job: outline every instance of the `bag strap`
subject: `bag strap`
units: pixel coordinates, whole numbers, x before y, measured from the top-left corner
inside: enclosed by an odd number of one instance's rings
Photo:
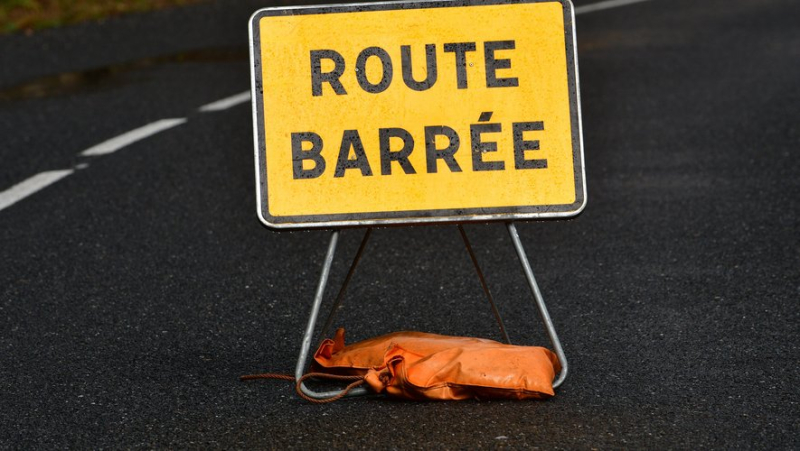
[[[365,383],[364,376],[347,376],[313,372],[303,375],[299,380],[293,376],[288,374],[272,373],[267,373],[247,375],[240,376],[240,380],[244,381],[260,379],[273,379],[286,380],[296,382],[295,389],[299,396],[308,401],[317,404],[324,404],[336,401],[347,395],[351,390]],[[343,381],[353,381],[349,385],[338,394],[328,398],[314,398],[307,395],[301,390],[301,384],[308,379],[313,377],[316,378]]]

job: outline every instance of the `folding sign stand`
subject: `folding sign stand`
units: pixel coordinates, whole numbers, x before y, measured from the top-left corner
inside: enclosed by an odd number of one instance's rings
[[[573,5],[570,0],[408,0],[393,2],[277,7],[258,10],[249,23],[258,217],[264,225],[276,229],[333,228],[295,371],[296,378],[303,377],[341,228],[440,223],[456,223],[506,342],[510,340],[461,223],[574,217],[586,207],[586,194]],[[541,317],[562,368],[552,386],[558,387],[567,376],[567,362],[513,221],[506,224]],[[331,325],[371,233],[368,227],[322,331],[323,337]],[[311,398],[329,398],[342,392],[315,392],[302,384],[300,389]],[[366,394],[360,386],[348,394]]]
[[[534,276],[532,269],[514,223],[508,221],[507,228],[543,322],[562,369],[553,384],[553,388],[560,386],[567,376],[568,364],[559,339]],[[341,230],[333,230],[316,290],[314,301],[305,332],[295,371],[295,377],[299,380],[304,375],[313,336]],[[336,311],[342,303],[346,289],[353,275],[362,255],[372,231],[371,227],[367,228],[361,243],[320,334],[323,338],[331,326]],[[466,248],[474,265],[484,291],[491,306],[505,341],[510,344],[502,319],[497,309],[464,229],[460,223],[458,227]],[[305,383],[301,383],[300,388],[308,396],[319,399],[326,399],[340,394],[341,391],[316,392],[308,388]],[[364,387],[357,387],[349,392],[347,396],[365,395],[369,393]]]

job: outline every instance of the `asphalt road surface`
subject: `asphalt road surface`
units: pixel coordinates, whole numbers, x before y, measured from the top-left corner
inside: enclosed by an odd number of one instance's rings
[[[0,237],[0,449],[134,448],[647,449],[800,449],[799,367],[800,291],[800,2],[785,0],[651,0],[578,14],[577,26],[589,204],[573,221],[521,222],[518,226],[572,369],[556,396],[544,402],[474,401],[455,403],[399,402],[373,398],[348,399],[322,406],[303,402],[283,381],[239,382],[239,374],[293,369],[329,232],[272,232],[256,219],[251,111],[241,94],[249,90],[246,19],[269,1],[218,2],[21,35],[0,37]],[[337,320],[355,340],[403,329],[498,338],[496,327],[455,226],[376,229]],[[515,343],[547,344],[503,224],[471,224],[466,227]],[[363,231],[344,231],[325,307],[329,306]],[[228,97],[231,101],[201,112],[200,107]]]

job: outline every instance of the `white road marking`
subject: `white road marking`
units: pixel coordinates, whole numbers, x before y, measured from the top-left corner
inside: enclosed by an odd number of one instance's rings
[[[220,111],[228,109],[251,100],[251,95],[250,90],[239,94],[235,95],[210,103],[199,108],[199,111],[204,112],[209,112]]]
[[[163,119],[125,133],[96,145],[83,151],[80,155],[85,156],[96,156],[109,154],[114,152],[135,142],[176,126],[187,122],[187,118],[174,118],[170,119]]]
[[[617,7],[629,5],[646,1],[650,0],[608,0],[592,4],[575,7],[574,10],[575,14],[580,14],[603,10]]]
[[[0,211],[33,194],[73,173],[75,171],[71,169],[67,170],[60,170],[48,171],[40,173],[23,181],[0,193]]]

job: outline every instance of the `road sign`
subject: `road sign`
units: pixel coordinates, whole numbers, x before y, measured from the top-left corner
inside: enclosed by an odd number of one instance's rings
[[[286,228],[525,219],[574,216],[582,210],[586,200],[572,3],[565,1],[490,1],[424,1],[271,8],[256,11],[251,20],[251,56],[258,211],[261,221],[271,227]]]

